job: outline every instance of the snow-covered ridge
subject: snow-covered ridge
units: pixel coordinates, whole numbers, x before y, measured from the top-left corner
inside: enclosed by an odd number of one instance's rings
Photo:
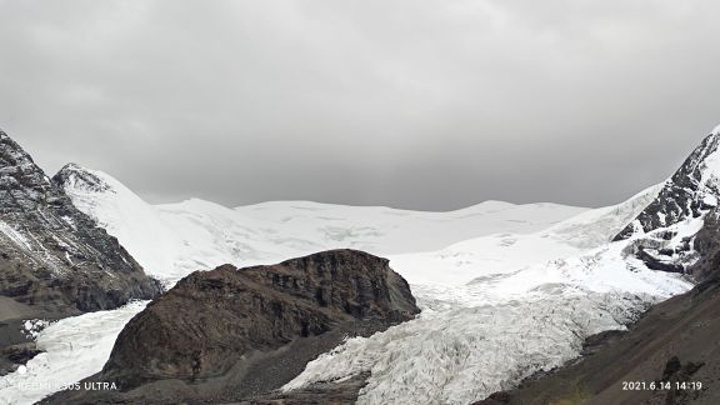
[[[307,254],[331,248],[353,248],[380,255],[436,250],[467,239],[502,232],[525,234],[540,230],[583,212],[588,209],[547,203],[523,205],[492,201],[455,211],[442,213],[399,210],[385,207],[355,207],[296,201],[264,203],[230,209],[211,202],[194,199],[175,204],[150,205],[117,180],[104,173],[73,165],[67,167],[57,176],[77,207],[95,219],[122,242],[148,273],[168,280],[177,279],[195,270],[212,268],[225,263],[232,263],[239,266],[255,264]]]
[[[697,232],[702,229],[706,216],[717,209],[720,198],[720,137],[716,129],[700,143],[683,164],[663,185],[656,198],[626,227],[616,236],[614,240],[632,239],[632,243],[628,245],[627,252],[643,260],[646,266],[654,270],[685,273],[699,258],[694,246]]]
[[[710,210],[717,206],[720,195],[720,135],[713,133],[705,138],[686,160],[683,164],[663,185],[657,196],[635,220],[619,233],[615,239],[626,239],[634,235],[646,233],[679,223],[689,218],[701,218]]]

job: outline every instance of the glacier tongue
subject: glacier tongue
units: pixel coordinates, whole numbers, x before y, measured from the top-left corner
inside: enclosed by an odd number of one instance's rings
[[[571,296],[546,297],[541,294],[521,301],[511,301],[496,305],[485,305],[424,314],[418,319],[395,327],[366,339],[354,338],[327,354],[308,364],[305,372],[283,389],[288,390],[302,387],[314,381],[333,381],[368,370],[372,372],[367,386],[361,390],[358,404],[467,404],[485,397],[494,392],[510,388],[538,370],[548,370],[576,357],[581,349],[584,337],[607,330],[621,329],[638,314],[645,310],[655,299],[624,293],[586,293],[579,291]]]

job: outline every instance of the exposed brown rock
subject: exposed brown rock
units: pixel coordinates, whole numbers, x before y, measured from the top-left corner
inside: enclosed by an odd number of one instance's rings
[[[270,266],[258,266],[241,269],[228,265],[206,272],[196,272],[182,280],[171,290],[152,303],[129,323],[119,336],[110,359],[100,374],[91,379],[97,381],[115,381],[124,392],[107,394],[89,393],[59,394],[46,403],[138,403],[173,403],[190,399],[210,403],[254,400],[284,385],[301,372],[308,361],[338,345],[347,336],[368,335],[412,318],[419,312],[407,282],[389,267],[388,260],[355,250],[332,250]]]
[[[76,209],[62,188],[48,177],[24,150],[4,132],[0,131],[0,297],[7,297],[24,306],[32,307],[34,312],[51,316],[65,316],[82,312],[116,308],[132,299],[151,299],[161,291],[160,284],[146,276],[143,270],[114,238],[98,227],[94,220]],[[12,319],[11,315],[2,315],[6,319]]]
[[[60,185],[50,179],[21,147],[6,134],[0,130],[0,375],[10,372],[36,354],[36,350],[27,348],[28,339],[19,332],[24,319],[35,318],[56,319],[89,311],[117,308],[132,299],[152,299],[163,290],[158,282],[145,275],[144,271],[116,240],[97,225],[94,220],[76,209]]]

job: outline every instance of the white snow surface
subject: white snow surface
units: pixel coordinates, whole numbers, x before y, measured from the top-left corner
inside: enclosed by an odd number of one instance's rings
[[[515,205],[493,201],[446,214],[404,211],[381,207],[347,207],[305,202],[275,202],[231,209],[201,200],[157,206],[147,204],[118,181],[101,172],[92,171],[110,187],[87,187],[77,182],[67,190],[78,207],[108,229],[151,274],[164,278],[168,285],[195,270],[208,269],[227,262],[241,266],[260,263],[270,263],[326,249],[350,247],[389,257],[393,268],[408,280],[423,312],[417,319],[367,338],[356,338],[314,361],[284,389],[303,387],[315,381],[341,379],[368,370],[373,372],[358,401],[364,404],[470,403],[500,389],[506,389],[537,370],[550,368],[578,356],[583,337],[608,329],[620,329],[650,304],[690,289],[692,285],[676,275],[648,270],[641,262],[625,254],[629,241],[607,243],[657,195],[658,187],[650,188],[618,206],[592,210],[548,204]],[[44,383],[77,381],[101,370],[123,325],[145,306],[140,302],[115,311],[107,311],[61,320],[39,333],[38,342],[47,352],[30,361],[26,368],[0,379],[0,397],[14,405],[30,404],[57,390],[57,385]],[[18,389],[20,383],[33,389]]]
[[[65,189],[79,209],[94,218],[123,244],[148,273],[170,283],[194,271],[213,268],[226,263],[242,266],[289,258],[334,248],[352,248],[380,255],[436,250],[467,239],[502,232],[525,234],[542,230],[589,209],[546,203],[519,205],[495,201],[488,201],[469,208],[444,213],[408,211],[382,207],[352,207],[301,201],[271,202],[231,209],[211,202],[194,199],[175,204],[150,205],[117,180],[104,173],[74,166],[79,170],[84,170],[103,181],[104,185],[84,184],[78,175]]]

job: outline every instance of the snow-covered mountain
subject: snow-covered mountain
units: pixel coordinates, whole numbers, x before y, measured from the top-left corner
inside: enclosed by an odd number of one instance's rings
[[[78,207],[105,227],[109,233],[117,237],[150,274],[172,282],[198,269],[208,269],[227,263],[242,265],[259,264],[334,248],[352,248],[380,255],[436,250],[463,240],[499,232],[527,234],[550,226],[588,209],[547,203],[522,205],[491,201],[461,210],[443,213],[409,211],[380,207],[353,207],[300,201],[271,202],[232,209],[206,201],[195,199],[176,204],[150,205],[117,180],[107,174],[71,164],[62,169],[55,178]]]
[[[56,178],[77,206],[115,235],[150,273],[162,276],[169,284],[193,270],[208,269],[226,261],[241,266],[275,261],[319,250],[350,247],[390,257],[392,267],[409,281],[423,313],[416,319],[369,338],[354,338],[308,365],[306,371],[285,387],[288,391],[318,381],[339,381],[363,371],[372,372],[358,402],[372,404],[468,403],[510,387],[537,370],[547,370],[579,355],[584,337],[603,330],[622,329],[650,305],[691,288],[693,284],[685,275],[673,270],[682,269],[694,256],[693,237],[702,228],[703,218],[720,196],[714,184],[720,173],[717,132],[708,137],[672,178],[616,206],[592,210],[546,204],[522,206],[493,202],[450,213],[411,212],[378,207],[346,207],[304,202],[280,202],[230,209],[200,200],[161,206],[149,205],[109,175],[70,164]],[[0,379],[0,393],[27,401],[51,393],[46,389],[16,391],[12,387],[22,382],[58,379],[67,366],[62,359],[74,358],[74,379],[100,371],[119,328],[139,308],[105,313],[101,320],[87,315],[58,323],[41,332],[38,342],[49,351],[30,362],[25,372]],[[94,348],[92,357],[68,344],[87,330],[98,338],[86,344]]]
[[[12,307],[18,309],[8,311],[0,320],[13,319],[26,312],[66,315],[95,310],[116,308],[132,299],[150,299],[161,291],[157,283],[146,276],[140,267],[119,243],[74,206],[70,198],[34,162],[31,156],[4,132],[0,131],[0,300],[5,308]]]

